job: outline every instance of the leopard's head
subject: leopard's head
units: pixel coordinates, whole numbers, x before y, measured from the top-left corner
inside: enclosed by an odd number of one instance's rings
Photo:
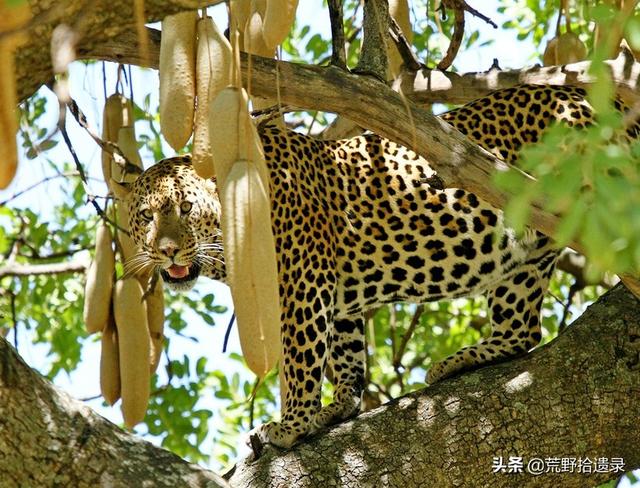
[[[200,275],[224,281],[225,271],[220,224],[220,204],[214,181],[201,178],[196,173],[188,156],[181,156],[162,160],[145,171],[130,185],[125,199],[128,205],[130,234],[138,249],[137,253],[125,263],[125,272],[136,275],[151,268],[159,270],[164,282],[171,288],[182,291],[191,289]]]

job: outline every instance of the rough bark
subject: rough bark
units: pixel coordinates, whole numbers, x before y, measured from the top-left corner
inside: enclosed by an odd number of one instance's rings
[[[498,89],[527,83],[584,86],[594,83],[594,77],[588,72],[592,62],[584,61],[567,65],[542,67],[538,65],[522,69],[503,70],[496,68],[490,68],[484,72],[472,72],[462,74],[425,69],[414,72],[403,71],[395,85],[409,98],[419,104],[437,103],[435,102],[458,104],[466,103]],[[618,92],[624,99],[634,102],[640,98],[638,87],[640,80],[640,64],[634,61],[630,51],[624,49],[616,59],[606,61]]]
[[[177,456],[124,431],[98,415],[90,408],[57,389],[27,366],[5,339],[0,338],[0,486],[7,487],[113,487],[211,487],[226,486],[226,482],[215,474],[188,463]]]
[[[585,474],[571,473],[542,475],[492,473],[493,456],[523,456],[525,464],[535,458],[559,457],[624,458],[626,471],[640,467],[640,401],[640,303],[621,285],[601,298],[561,336],[523,358],[469,373],[404,397],[312,437],[287,452],[269,447],[258,461],[241,461],[230,479],[231,486],[252,487],[400,486],[407,488],[426,486],[492,486],[496,488],[518,486],[591,486],[616,477],[616,473]],[[224,485],[224,480],[124,431],[94,413],[90,408],[62,393],[28,367],[5,340],[0,337],[0,478],[5,486],[110,486],[207,487]]]
[[[563,457],[624,458],[626,471],[640,466],[640,401],[640,302],[622,286],[618,286],[599,300],[562,335],[547,345],[520,359],[469,373],[396,400],[318,435],[284,453],[270,447],[257,462],[242,461],[231,479],[232,486],[255,487],[396,486],[406,488],[426,486],[505,487],[593,486],[615,477],[612,473],[590,474],[564,473],[543,475],[492,473],[493,456],[523,456],[525,467],[531,458]]]
[[[389,30],[390,21],[388,0],[365,0],[363,10],[363,37],[359,60],[357,65],[354,70],[359,73],[374,76],[379,80],[383,81],[387,79],[388,67],[387,50],[387,46],[390,41]]]

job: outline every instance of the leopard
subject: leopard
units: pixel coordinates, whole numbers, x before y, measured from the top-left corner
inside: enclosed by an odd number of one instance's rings
[[[278,125],[266,124],[258,127],[268,171],[272,229],[276,248],[281,316],[281,372],[287,387],[280,420],[262,424],[253,432],[262,443],[288,448],[309,433],[353,417],[360,411],[366,371],[365,313],[382,305],[400,302],[419,303],[485,294],[491,323],[491,335],[433,364],[426,375],[430,385],[479,367],[525,355],[541,341],[541,306],[560,250],[550,238],[530,228],[521,234],[508,226],[502,211],[463,188],[444,188],[430,162],[412,150],[372,133],[332,142],[291,131]],[[161,160],[138,177],[127,196],[131,237],[139,249],[132,266],[157,269],[166,285],[182,292],[191,288],[200,275],[225,282],[224,252],[220,227],[221,211],[215,180],[198,177],[187,155]],[[551,125],[561,123],[580,129],[595,123],[594,111],[583,87],[527,84],[497,90],[439,116],[443,120],[496,157],[516,166],[522,147],[538,142]],[[325,376],[333,383],[333,401],[322,406],[321,389]],[[619,111],[629,110],[622,100],[614,100]],[[637,137],[638,126],[632,126],[630,136]]]

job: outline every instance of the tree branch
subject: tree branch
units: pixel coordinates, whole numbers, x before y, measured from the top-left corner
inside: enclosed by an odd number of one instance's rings
[[[142,58],[135,29],[132,2],[116,0],[107,4],[100,2],[91,2],[84,13],[80,11],[82,2],[73,0],[55,15],[46,16],[41,23],[35,23],[32,28],[39,27],[38,35],[31,35],[29,43],[18,49],[16,65],[20,100],[30,96],[43,84],[52,79],[50,53],[50,39],[53,28],[64,18],[74,19],[79,15],[86,15],[93,18],[85,30],[84,36],[78,41],[77,52],[79,59],[99,59],[157,68],[158,63],[160,32],[149,28],[148,61]],[[407,97],[420,104],[440,102],[447,103],[465,103],[495,90],[523,83],[586,85],[595,81],[588,73],[590,62],[586,61],[565,66],[535,67],[519,70],[494,70],[478,73],[457,74],[425,69],[415,72],[404,72],[396,83]],[[606,62],[612,68],[612,76],[623,98],[639,100],[638,83],[640,75],[640,64],[635,63],[630,52],[625,50],[625,56]],[[145,3],[148,23],[159,20],[165,15],[182,10],[217,4],[222,0],[179,0],[170,1],[150,0]],[[31,0],[32,9],[35,16],[46,8],[44,0]],[[283,86],[296,80],[280,80]],[[265,73],[255,72],[253,77],[262,77]]]
[[[591,62],[583,61],[563,66],[535,67],[510,70],[491,69],[485,72],[473,72],[462,74],[425,69],[417,71],[404,71],[394,83],[397,89],[418,105],[438,103],[462,104],[476,99],[496,90],[525,83],[585,86],[592,84],[595,80],[589,73]],[[149,63],[144,65],[138,51],[137,38],[133,32],[125,33],[118,37],[93,46],[79,45],[77,53],[79,59],[99,59],[122,63],[146,66],[157,69],[159,56],[160,32],[150,28]],[[622,49],[617,58],[605,62],[609,68],[612,80],[617,86],[618,93],[626,100],[634,102],[640,99],[640,63],[634,61],[633,54],[627,49]],[[257,71],[252,73],[253,80],[271,76],[275,71],[275,60],[264,60]],[[297,83],[297,71],[291,70],[294,78],[280,79],[281,87],[286,88]],[[312,66],[297,65],[300,70],[309,69],[314,70]],[[279,61],[281,65],[290,64]],[[267,92],[274,92],[274,87]],[[243,63],[246,69],[246,58]]]
[[[625,471],[640,467],[640,430],[636,427],[640,413],[640,359],[640,303],[624,287],[618,286],[604,296],[557,339],[520,359],[466,374],[401,398],[319,434],[285,452],[269,447],[257,462],[242,461],[230,481],[233,486],[254,487],[297,486],[320,487],[332,479],[339,486],[402,486],[408,488],[423,486],[492,486],[496,488],[517,486],[540,487],[558,486],[571,487],[593,486],[620,475],[612,472],[586,474],[577,472],[549,473],[537,476],[527,473],[492,473],[493,457],[522,456],[525,464],[533,458],[623,458]]]
[[[387,46],[390,41],[389,36],[390,17],[388,4],[388,0],[364,0],[363,25],[363,37],[359,60],[353,72],[375,76],[378,80],[383,81],[387,80],[388,65],[387,50]]]
[[[325,67],[302,65],[252,56],[251,79],[252,90],[259,95],[272,98],[280,97],[281,102],[301,108],[333,112],[341,115],[361,126],[410,148],[428,159],[441,178],[445,187],[459,187],[471,191],[497,208],[503,208],[510,195],[495,188],[491,181],[495,173],[510,168],[507,164],[471,142],[459,132],[427,111],[407,102],[405,96],[397,93],[383,83],[368,77],[358,76],[332,66]],[[458,93],[465,88],[473,89],[473,98],[490,91],[524,82],[548,82],[584,85],[595,81],[588,73],[589,61],[561,67],[533,68],[528,71],[513,71],[509,77],[502,77],[503,71],[493,69],[484,74],[471,74],[456,78],[465,82],[458,85]],[[639,99],[638,83],[640,67],[628,50],[622,50],[618,58],[607,62],[615,82],[623,94]],[[532,202],[530,226],[548,235],[553,235],[560,217],[546,212],[540,202]],[[635,294],[640,297],[640,282],[630,275],[620,276]],[[455,76],[437,72],[440,79],[440,87],[451,83]],[[248,75],[246,56],[242,56],[243,77]],[[579,242],[571,242],[569,246],[580,252],[583,248]],[[109,52],[101,51],[92,53],[102,59]],[[273,83],[274,78],[280,80],[280,87]],[[156,60],[150,45],[150,57]],[[415,96],[415,91],[407,96]]]
[[[529,68],[509,70],[491,69],[485,72],[459,74],[425,69],[415,72],[403,72],[395,83],[398,89],[417,104],[445,103],[458,104],[466,103],[488,94],[492,91],[521,84],[547,84],[588,86],[596,80],[589,72],[591,61],[583,61],[567,65],[542,67],[538,65]],[[627,49],[622,49],[615,59],[605,61],[620,96],[632,103],[640,99],[640,63],[634,61],[633,54]]]
[[[113,487],[146,486],[174,488],[179,487],[223,487],[228,485],[221,477],[196,465],[190,464],[173,454],[124,431],[98,415],[93,410],[54,387],[25,364],[5,339],[0,338],[0,447],[0,478],[5,486],[62,486],[87,487],[108,486]]]
[[[22,99],[32,94],[41,86],[53,78],[52,72],[50,43],[53,29],[61,23],[76,27],[80,36],[78,44],[89,49],[112,39],[116,39],[123,34],[131,34],[137,42],[134,3],[129,0],[117,0],[92,2],[84,0],[69,0],[62,2],[60,7],[49,0],[29,0],[33,19],[24,30],[30,40],[17,51],[15,63],[17,73],[18,98]],[[146,0],[144,5],[147,23],[155,22],[170,14],[185,10],[192,10],[220,3],[224,0]]]
[[[414,53],[411,45],[407,39],[397,21],[391,16],[389,17],[390,29],[389,33],[391,38],[395,44],[398,51],[407,70],[412,71],[416,71],[421,69],[423,65]]]
[[[22,276],[45,275],[73,273],[84,273],[87,268],[86,262],[70,261],[70,262],[39,264],[28,264],[10,263],[0,268],[0,279],[9,276]]]
[[[64,178],[77,177],[81,175],[76,171],[71,171],[69,172],[65,172],[46,177],[30,185],[25,188],[15,192],[8,198],[0,202],[0,207],[6,206],[7,204],[23,195],[28,192],[50,181],[60,178]]]
[[[588,281],[586,274],[587,261],[584,256],[568,249],[565,249],[560,256],[556,264],[556,268],[572,275],[580,285],[581,289],[590,285],[597,285],[607,289],[613,287],[617,282],[616,277],[606,276],[602,277],[598,282]]]
[[[336,66],[343,69],[347,69],[346,59],[344,30],[343,13],[343,0],[328,0],[328,4],[330,20],[332,40],[332,48],[331,63]]]
[[[444,57],[437,65],[437,69],[443,71],[449,68],[452,64],[457,54],[463,40],[465,24],[465,19],[464,15],[466,2],[459,0],[448,0],[443,2],[443,7],[453,8],[455,17],[454,26],[454,30],[446,53]]]

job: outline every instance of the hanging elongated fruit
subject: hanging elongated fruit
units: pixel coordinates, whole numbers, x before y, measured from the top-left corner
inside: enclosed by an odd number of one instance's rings
[[[389,13],[397,22],[404,36],[410,45],[412,44],[413,36],[413,32],[410,19],[408,4],[407,0],[389,0]],[[389,40],[387,51],[389,62],[389,79],[392,79],[399,74],[400,69],[403,63],[403,60],[394,43]]]
[[[177,151],[184,147],[192,133],[195,101],[196,37],[196,24],[198,17],[196,11],[188,11],[165,17],[162,23],[162,33],[159,65],[160,87],[160,123],[162,133],[169,144]]]
[[[212,18],[206,17],[199,20],[197,26],[198,37],[197,60],[197,105],[195,114],[192,162],[197,173],[204,178],[210,178],[215,175],[210,142],[209,123],[210,102],[217,94],[231,83],[232,56],[230,44],[216,26]]]
[[[232,20],[236,26],[239,30],[243,30],[249,17],[251,13],[251,0],[230,0],[230,6],[231,16]]]
[[[102,220],[98,225],[96,233],[95,255],[87,273],[87,278],[85,288],[85,297],[83,313],[83,318],[88,332],[93,333],[104,330],[107,324],[111,309],[111,299],[113,284],[113,276],[115,268],[115,258],[113,248],[113,238],[109,226]]]
[[[118,133],[118,146],[129,163],[142,169],[143,165],[137,149],[137,143],[133,124],[119,128]],[[123,262],[131,258],[136,252],[137,248],[131,237],[124,232],[119,231],[117,234],[123,256],[122,255]],[[117,201],[116,208],[117,220],[119,227],[127,230],[129,226],[129,216],[126,204],[121,201]],[[120,173],[118,182],[126,182],[131,183],[136,179],[137,175],[133,173],[121,172],[122,165],[115,164],[112,168],[114,176],[114,180],[118,172]],[[119,155],[114,155],[114,161],[122,160]]]
[[[153,291],[146,297],[147,309],[147,317],[150,340],[150,356],[149,360],[150,366],[150,373],[153,374],[157,369],[163,349],[164,337],[163,333],[164,325],[164,296],[162,282],[157,282]]]
[[[12,181],[17,170],[18,160],[16,139],[18,128],[18,120],[14,54],[15,48],[27,40],[27,36],[20,32],[10,34],[9,32],[18,28],[26,23],[31,15],[29,6],[27,2],[21,2],[15,6],[9,6],[10,2],[0,2],[0,31],[4,34],[0,40],[0,189],[5,189]]]
[[[113,305],[119,345],[119,362],[121,383],[122,411],[125,424],[131,428],[143,420],[145,416],[150,393],[150,369],[149,364],[150,342],[149,332],[147,324],[147,310],[146,303],[142,300],[143,290],[136,278],[126,278],[116,282],[114,290]]]
[[[259,11],[253,10],[244,28],[244,50],[249,53],[265,57],[272,57],[275,51],[275,47],[268,46],[265,41],[263,35],[263,19]]]
[[[129,125],[119,128],[117,136],[117,144],[118,146],[129,163],[141,169],[143,168],[143,164],[138,152],[134,125]],[[130,172],[122,171],[122,165],[116,165],[116,167],[112,167],[112,176],[118,183],[125,182],[131,183],[137,178],[137,174]],[[120,157],[115,154],[116,161]]]
[[[222,190],[223,207],[222,222],[227,273],[232,292],[242,351],[249,368],[257,375],[261,377],[274,367],[280,357],[280,308],[274,240],[271,227],[269,195],[257,166],[265,161],[240,160],[233,164]]]
[[[103,113],[103,119],[102,140],[117,144],[118,140],[119,131],[121,127],[133,125],[133,107],[131,101],[119,93],[116,93],[109,96],[105,102]],[[115,164],[112,154],[106,151],[102,151],[102,168],[105,181],[109,186],[112,176],[112,169]],[[116,177],[122,173],[119,167],[116,171]]]
[[[268,47],[274,48],[283,42],[290,30],[295,19],[296,10],[298,5],[298,0],[267,0],[263,26],[263,36],[265,43]]]
[[[251,13],[245,25],[242,38],[245,52],[264,57],[272,58],[275,53],[275,47],[266,45],[263,34],[264,18],[266,10],[266,0],[251,0]],[[276,100],[252,95],[251,97],[253,109],[261,109],[272,106],[276,104]]]
[[[568,64],[585,60],[587,56],[587,49],[584,43],[579,39],[578,35],[572,32],[566,32],[551,39],[548,43],[543,56],[543,64],[547,66]]]
[[[17,104],[15,78],[13,51],[6,43],[0,41],[0,189],[4,189],[10,184],[14,177],[17,170],[18,159],[16,138],[18,129],[17,111],[16,110]]]
[[[246,95],[243,90],[233,87],[227,87],[221,91],[211,104],[209,112],[209,128],[211,151],[218,187],[223,185],[233,164],[239,157],[239,145],[238,134],[240,113],[248,110]]]
[[[137,251],[137,247],[131,237],[124,232],[118,230],[117,235],[117,239],[121,253],[120,257],[124,265],[124,263],[135,255]],[[116,208],[117,223],[119,227],[127,231],[129,227],[128,221],[129,215],[127,207],[123,202],[118,202]]]
[[[209,120],[211,139],[211,145],[218,187],[223,186],[233,163],[239,159],[244,159],[254,161],[262,160],[264,157],[261,143],[254,124],[248,110],[248,96],[245,90],[232,87],[228,87],[219,94],[211,105]],[[267,182],[266,164],[259,166],[263,182]]]
[[[101,344],[100,373],[100,387],[103,398],[112,406],[120,397],[120,383],[119,348],[117,331],[113,315],[110,315],[108,323],[102,333]]]
[[[132,101],[119,94],[114,94],[108,98],[105,105],[106,129],[109,141],[115,143],[129,161],[129,162],[142,168],[142,164],[139,156],[137,150],[134,126],[133,111]],[[106,182],[110,185],[112,180],[118,183],[135,180],[136,174],[127,174],[124,167],[125,162],[121,155],[116,153],[105,157],[103,152],[103,165],[105,165],[107,160],[111,162],[110,179]],[[127,155],[127,151],[136,153]],[[109,172],[103,168],[103,174]],[[130,148],[134,148],[133,152]]]

